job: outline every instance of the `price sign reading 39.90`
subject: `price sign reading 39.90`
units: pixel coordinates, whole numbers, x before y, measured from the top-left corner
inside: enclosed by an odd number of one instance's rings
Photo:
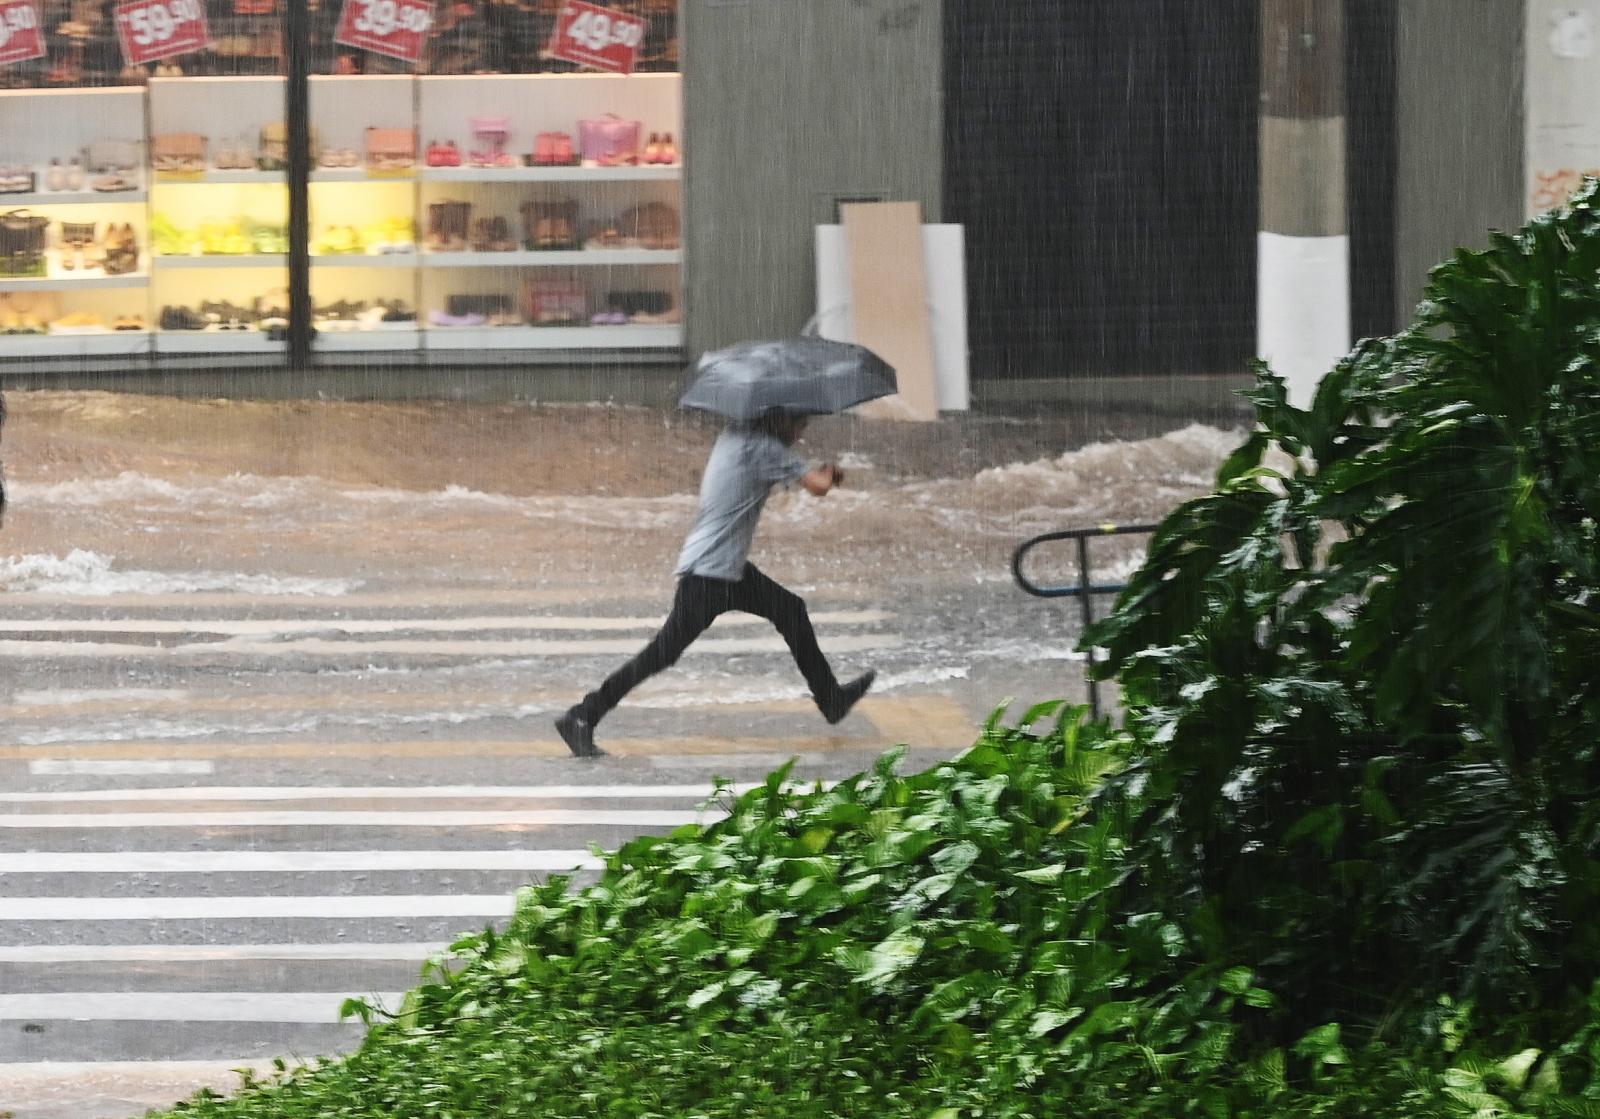
[[[547,51],[552,57],[616,73],[629,74],[633,72],[645,36],[646,22],[643,18],[578,0],[568,0],[561,9]]]
[[[115,22],[124,57],[129,64],[136,65],[207,48],[211,42],[203,0],[126,0],[115,7]]]
[[[340,44],[370,51],[413,63],[419,61],[433,18],[432,0],[345,0],[334,39]]]
[[[37,10],[31,0],[0,0],[0,65],[40,58],[46,54]]]

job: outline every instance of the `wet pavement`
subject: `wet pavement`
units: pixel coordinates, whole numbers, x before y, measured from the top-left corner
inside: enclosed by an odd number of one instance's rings
[[[360,1032],[335,1020],[345,994],[404,990],[423,958],[460,932],[503,917],[518,885],[570,867],[592,874],[590,848],[716,813],[702,804],[716,777],[749,783],[792,756],[801,779],[842,777],[899,742],[917,767],[959,751],[997,701],[1082,695],[1073,607],[1029,600],[1010,581],[1010,552],[1027,535],[1066,526],[1151,519],[1207,485],[1237,435],[1153,418],[964,419],[925,426],[837,419],[815,424],[803,450],[844,463],[849,487],[820,501],[801,494],[774,497],[752,558],[806,597],[840,675],[875,666],[881,684],[846,723],[830,728],[817,715],[780,641],[755,619],[725,619],[671,672],[645,685],[600,728],[610,759],[580,764],[557,741],[550,719],[646,640],[671,596],[671,572],[712,430],[676,415],[626,408],[181,402],[91,394],[14,394],[4,449],[13,502],[0,547],[0,1107],[20,1118],[126,1116],[240,1065],[349,1048]],[[1132,570],[1136,541],[1104,542],[1102,579]]]

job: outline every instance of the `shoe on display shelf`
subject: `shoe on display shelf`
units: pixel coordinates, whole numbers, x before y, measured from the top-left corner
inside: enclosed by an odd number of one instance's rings
[[[498,327],[523,325],[522,317],[516,312],[513,297],[496,294],[453,294],[448,296],[440,325],[469,325]]]
[[[452,200],[442,200],[428,204],[429,226],[427,242],[430,251],[439,252],[463,251],[467,248],[471,226],[471,202]]]
[[[416,140],[414,131],[409,128],[388,128],[368,127],[365,132],[366,164],[369,170],[385,173],[408,171],[416,164]],[[353,162],[348,165],[354,167],[357,163]]]
[[[139,186],[138,180],[130,175],[120,172],[111,172],[103,174],[97,174],[90,182],[91,189],[100,193],[115,193],[136,190]]]
[[[164,331],[198,331],[206,329],[207,321],[203,316],[186,306],[169,306],[162,307],[158,320],[159,328]]]
[[[51,335],[85,335],[102,334],[107,332],[105,323],[100,315],[89,312],[79,312],[64,314],[50,322],[48,330]]]
[[[581,247],[578,204],[572,199],[524,202],[520,208],[524,230],[524,247],[531,251],[550,251],[575,250]]]
[[[506,149],[509,137],[509,117],[502,115],[479,115],[471,118],[469,124],[475,143],[481,146],[470,154],[472,166],[483,168],[501,168],[515,166],[515,161]]]
[[[107,275],[124,275],[138,271],[140,253],[137,237],[130,223],[124,223],[119,226],[113,223],[108,225],[103,246],[103,269]]]
[[[321,233],[312,247],[314,254],[321,256],[356,255],[363,252],[362,240],[355,227],[347,225],[329,227]]]
[[[205,171],[207,164],[208,141],[206,137],[197,133],[163,133],[152,136],[151,147],[152,168],[158,172],[190,174]]]
[[[431,327],[444,328],[471,327],[479,327],[487,325],[488,320],[487,316],[480,314],[453,315],[444,310],[434,309],[428,313],[428,323]]]
[[[97,226],[92,222],[73,222],[63,221],[61,225],[59,263],[61,270],[65,272],[73,272],[87,268],[94,262],[86,257],[86,247],[95,242]]]
[[[58,315],[58,299],[55,293],[50,292],[0,293],[0,335],[42,335],[48,332],[47,323]]]
[[[0,195],[7,194],[34,193],[37,185],[37,174],[32,169],[18,166],[0,167]]]
[[[652,132],[644,147],[642,163],[649,165],[671,166],[678,162],[677,150],[671,132],[658,134]]]
[[[137,185],[137,174],[141,161],[142,145],[137,141],[101,139],[91,142],[86,150],[85,165],[89,175],[99,177],[90,184],[97,190],[135,189]],[[98,185],[101,180],[125,182],[127,186],[105,187]]]

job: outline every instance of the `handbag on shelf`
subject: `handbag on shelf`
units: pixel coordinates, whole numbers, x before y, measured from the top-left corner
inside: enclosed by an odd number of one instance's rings
[[[600,118],[580,120],[579,124],[581,156],[585,162],[592,162],[600,166],[618,166],[638,164],[642,122],[635,120],[625,120],[614,113]]]
[[[50,219],[40,215],[33,215],[23,208],[0,214],[0,272],[16,275],[34,274],[43,270],[46,234]]]
[[[409,129],[368,127],[365,134],[366,160],[370,168],[378,170],[398,170],[412,168],[416,162],[416,134]]]
[[[574,279],[535,278],[527,280],[525,290],[528,322],[536,326],[567,326],[583,324],[588,315],[588,293],[582,281]]]
[[[193,172],[202,171],[206,168],[207,138],[199,133],[184,132],[156,134],[151,140],[151,156],[153,168],[158,171]]]

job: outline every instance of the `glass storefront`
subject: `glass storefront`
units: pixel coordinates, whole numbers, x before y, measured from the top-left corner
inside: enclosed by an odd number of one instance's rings
[[[310,105],[309,246],[313,352],[329,362],[364,354],[405,362],[458,362],[489,353],[666,355],[681,349],[681,110],[675,7],[657,0],[617,4],[643,20],[634,74],[584,71],[547,50],[562,5],[546,2],[433,4],[417,63],[342,44],[357,19],[394,21],[378,0],[321,0],[309,12]],[[155,6],[165,25],[126,27],[128,5],[43,0],[37,9],[48,55],[0,68],[0,224],[0,361],[238,356],[266,362],[285,352],[289,310],[285,20],[273,0],[168,0]],[[183,18],[203,11],[210,47],[135,67],[124,65],[130,35],[184,34]]]

